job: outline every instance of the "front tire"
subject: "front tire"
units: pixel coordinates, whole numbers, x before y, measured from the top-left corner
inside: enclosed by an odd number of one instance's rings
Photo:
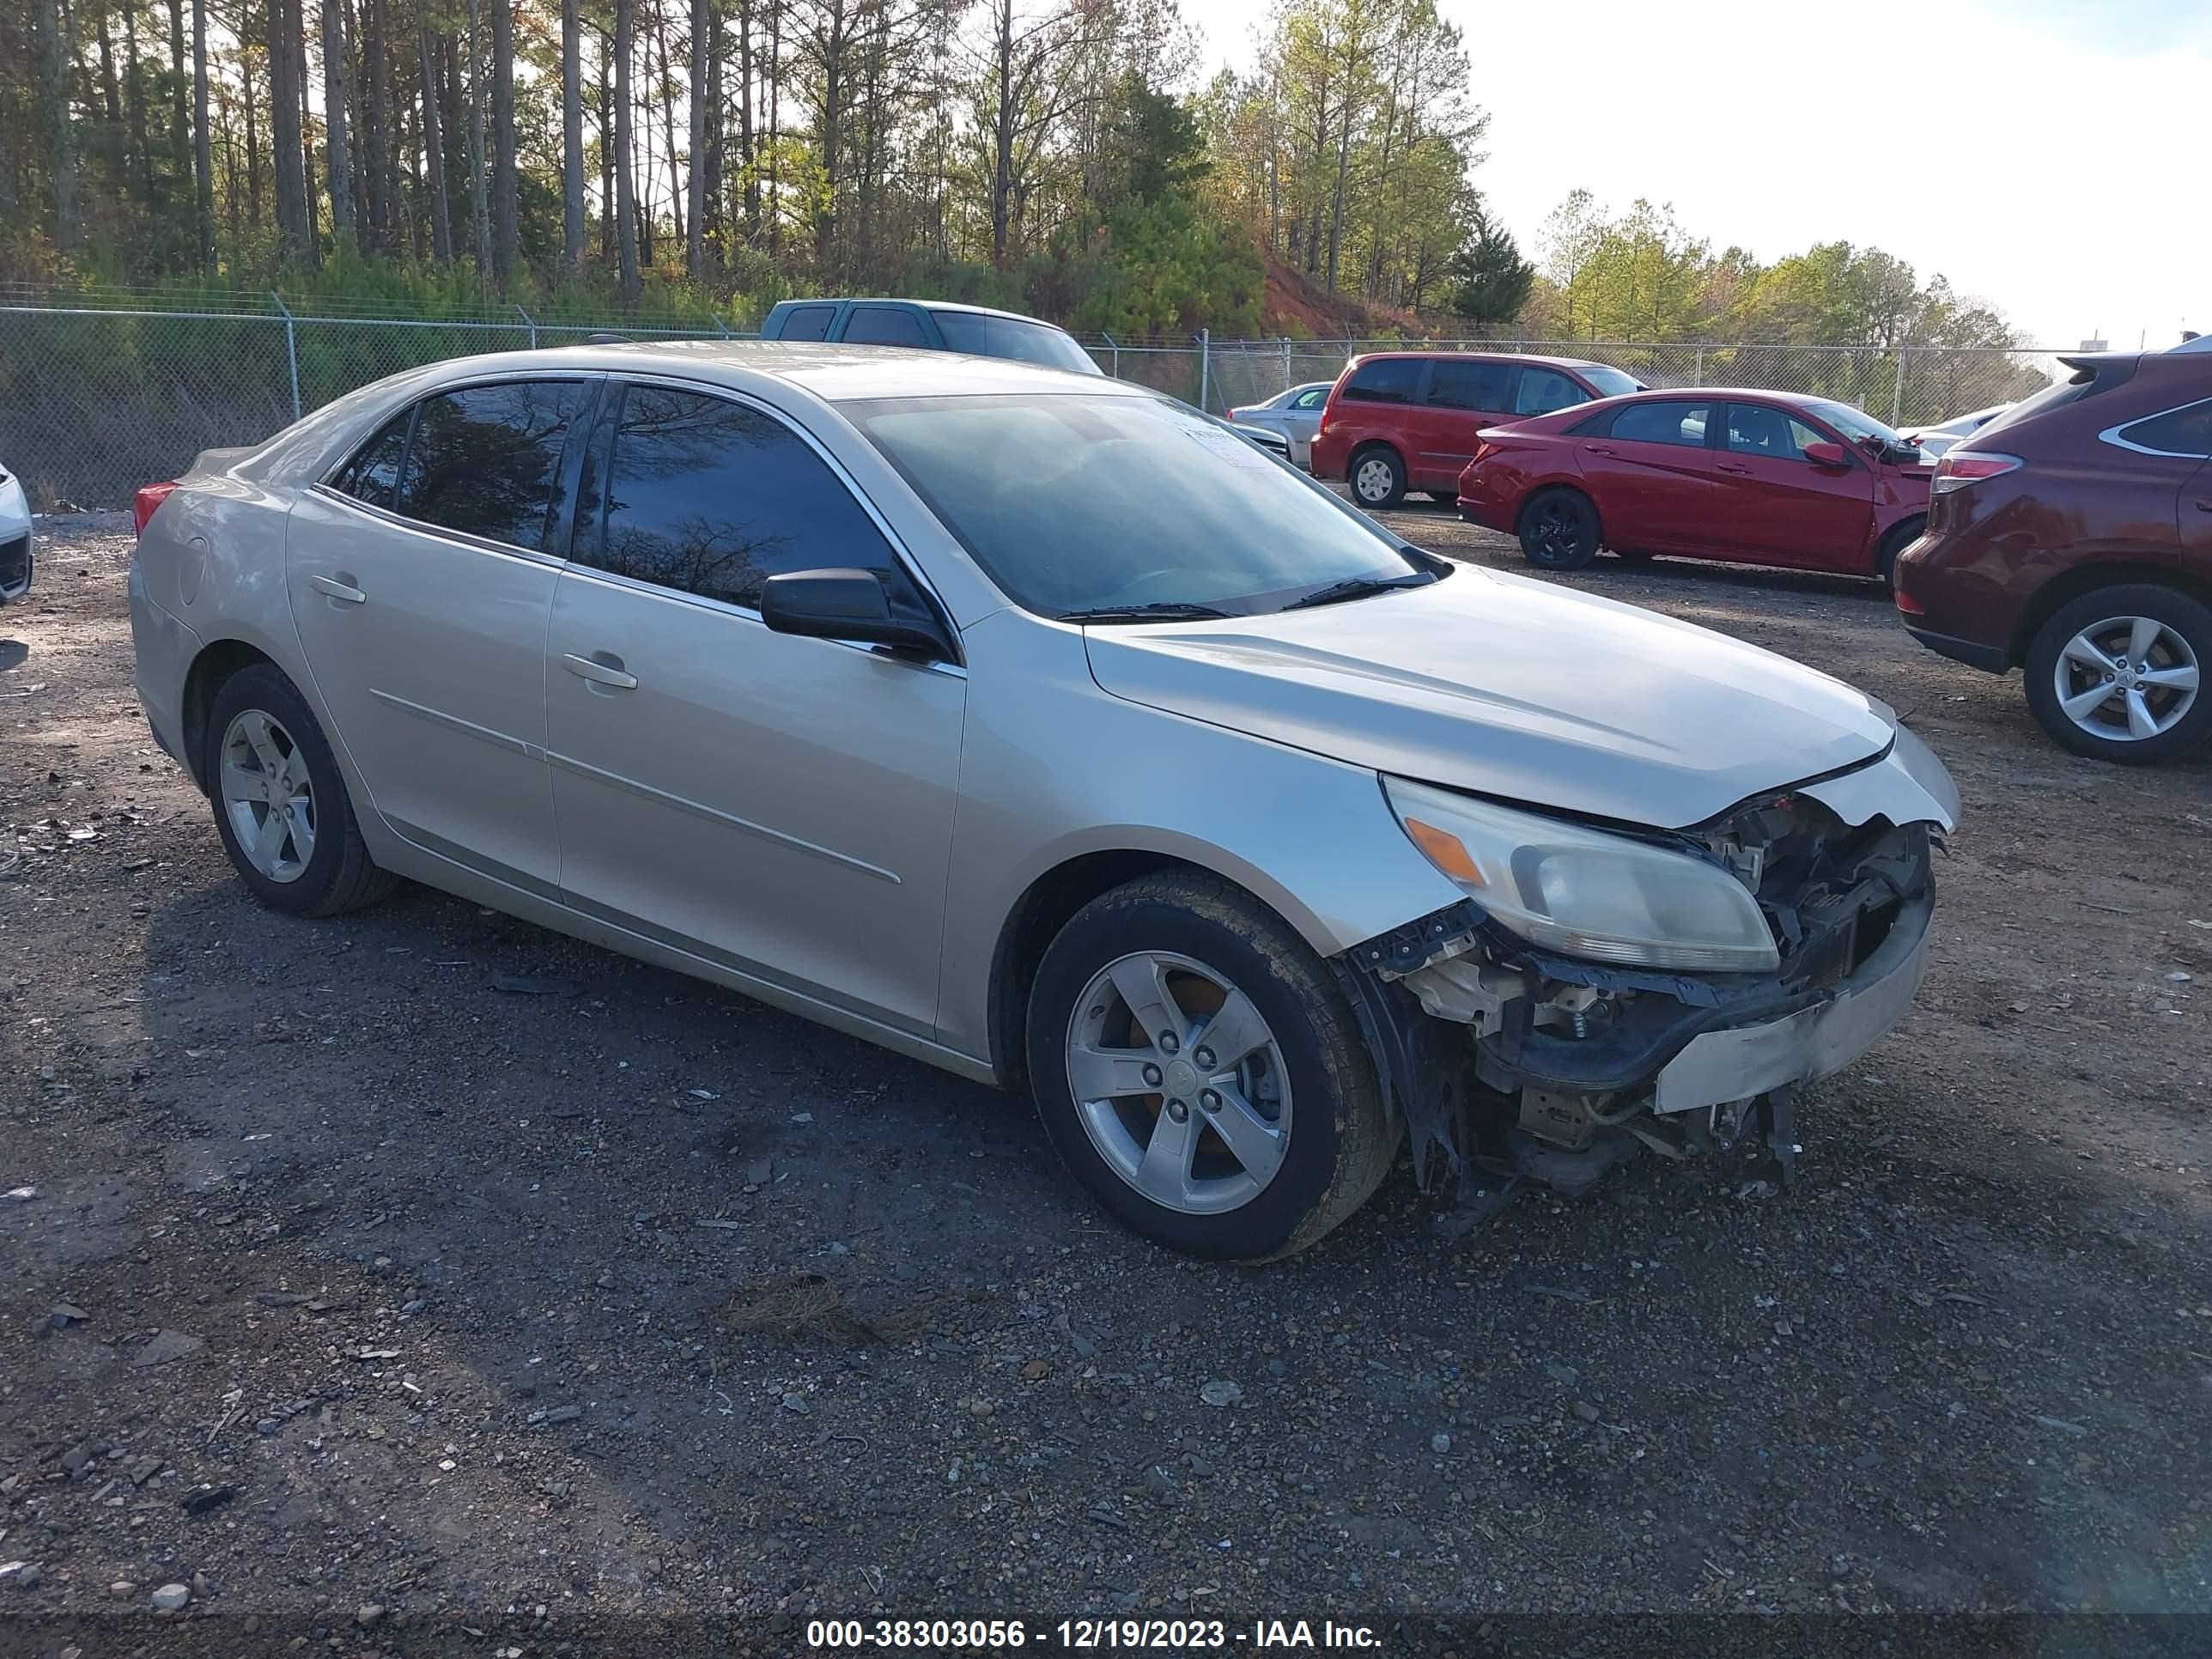
[[[1900,522],[1885,537],[1877,551],[1875,574],[1883,585],[1885,591],[1893,591],[1893,570],[1895,561],[1900,553],[1923,532],[1926,522],[1925,517],[1916,517]]]
[[[1306,1249],[1357,1210],[1386,1176],[1400,1139],[1346,996],[1324,963],[1280,920],[1243,889],[1194,871],[1145,877],[1102,896],[1076,915],[1047,949],[1035,977],[1027,1016],[1028,1066],[1042,1124],[1073,1173],[1115,1218],[1147,1240],[1200,1258],[1261,1261]]]
[[[1593,562],[1600,551],[1600,522],[1595,504],[1577,489],[1555,488],[1540,491],[1523,508],[1516,528],[1525,556],[1540,569],[1559,572],[1579,570]]]
[[[298,689],[274,665],[261,662],[245,668],[224,682],[216,695],[207,726],[203,768],[222,843],[241,879],[264,905],[286,914],[314,917],[332,915],[374,902],[389,894],[395,879],[371,860],[329,744]]]
[[[1402,502],[1407,485],[1405,466],[1395,453],[1386,446],[1376,444],[1354,453],[1348,468],[1348,481],[1358,506],[1370,510],[1384,510],[1395,507]]]
[[[2025,658],[2026,691],[2031,710],[2050,737],[2075,754],[2125,764],[2153,764],[2191,751],[2212,738],[2212,687],[2204,683],[2212,668],[2212,609],[2177,590],[2148,583],[2126,583],[2092,591],[2060,607],[2039,629]]]

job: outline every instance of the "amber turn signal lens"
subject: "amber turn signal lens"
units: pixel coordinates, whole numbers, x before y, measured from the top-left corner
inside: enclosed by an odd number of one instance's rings
[[[1460,839],[1419,819],[1408,817],[1402,820],[1408,833],[1425,855],[1443,872],[1466,885],[1479,887],[1486,884],[1483,876]]]

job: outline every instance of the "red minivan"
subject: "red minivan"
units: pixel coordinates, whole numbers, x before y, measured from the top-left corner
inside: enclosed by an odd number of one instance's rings
[[[1476,451],[1481,429],[1642,389],[1639,381],[1616,368],[1581,360],[1508,354],[1402,351],[1369,354],[1352,359],[1331,391],[1310,449],[1310,470],[1316,478],[1346,480],[1359,506],[1376,510],[1396,507],[1411,489],[1449,505],[1455,498],[1459,475]]]

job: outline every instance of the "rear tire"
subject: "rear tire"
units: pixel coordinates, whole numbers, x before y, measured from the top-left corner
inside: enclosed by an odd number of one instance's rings
[[[264,906],[289,915],[322,918],[368,905],[389,895],[396,878],[376,866],[367,852],[342,775],[315,717],[294,684],[272,665],[257,662],[232,676],[217,690],[208,720],[202,766],[223,846],[243,882]]]
[[[1887,592],[1893,587],[1893,573],[1896,557],[1923,532],[1926,523],[1925,516],[1905,520],[1893,527],[1883,539],[1877,551],[1875,574]]]
[[[1367,510],[1386,510],[1400,506],[1407,490],[1407,472],[1401,459],[1387,445],[1373,444],[1353,453],[1347,467],[1347,478],[1356,504]]]
[[[2124,764],[2152,764],[2191,752],[2212,738],[2212,607],[2173,589],[2149,583],[2124,583],[2092,591],[2063,605],[2039,629],[2025,658],[2026,692],[2030,708],[2048,735],[2075,754]]]
[[[1358,1209],[1387,1176],[1401,1139],[1349,1001],[1328,967],[1285,922],[1240,887],[1195,870],[1146,876],[1106,893],[1078,912],[1047,949],[1035,975],[1026,1016],[1026,1052],[1032,1089],[1045,1128],[1073,1173],[1116,1219],[1151,1242],[1200,1258],[1259,1261],[1306,1249]]]
[[[1595,503],[1578,490],[1560,486],[1540,491],[1523,507],[1516,529],[1526,557],[1540,569],[1561,572],[1582,569],[1595,561],[1600,550],[1600,523]]]

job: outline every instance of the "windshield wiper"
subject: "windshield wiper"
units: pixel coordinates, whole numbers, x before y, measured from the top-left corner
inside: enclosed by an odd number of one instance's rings
[[[1059,613],[1057,619],[1064,622],[1089,623],[1134,622],[1153,620],[1195,619],[1217,619],[1227,617],[1230,613],[1212,605],[1181,601],[1166,601],[1130,605],[1104,606]]]
[[[1428,585],[1438,579],[1431,573],[1418,573],[1401,577],[1389,578],[1357,576],[1330,584],[1293,601],[1284,609],[1293,610],[1346,601],[1397,589]]]

